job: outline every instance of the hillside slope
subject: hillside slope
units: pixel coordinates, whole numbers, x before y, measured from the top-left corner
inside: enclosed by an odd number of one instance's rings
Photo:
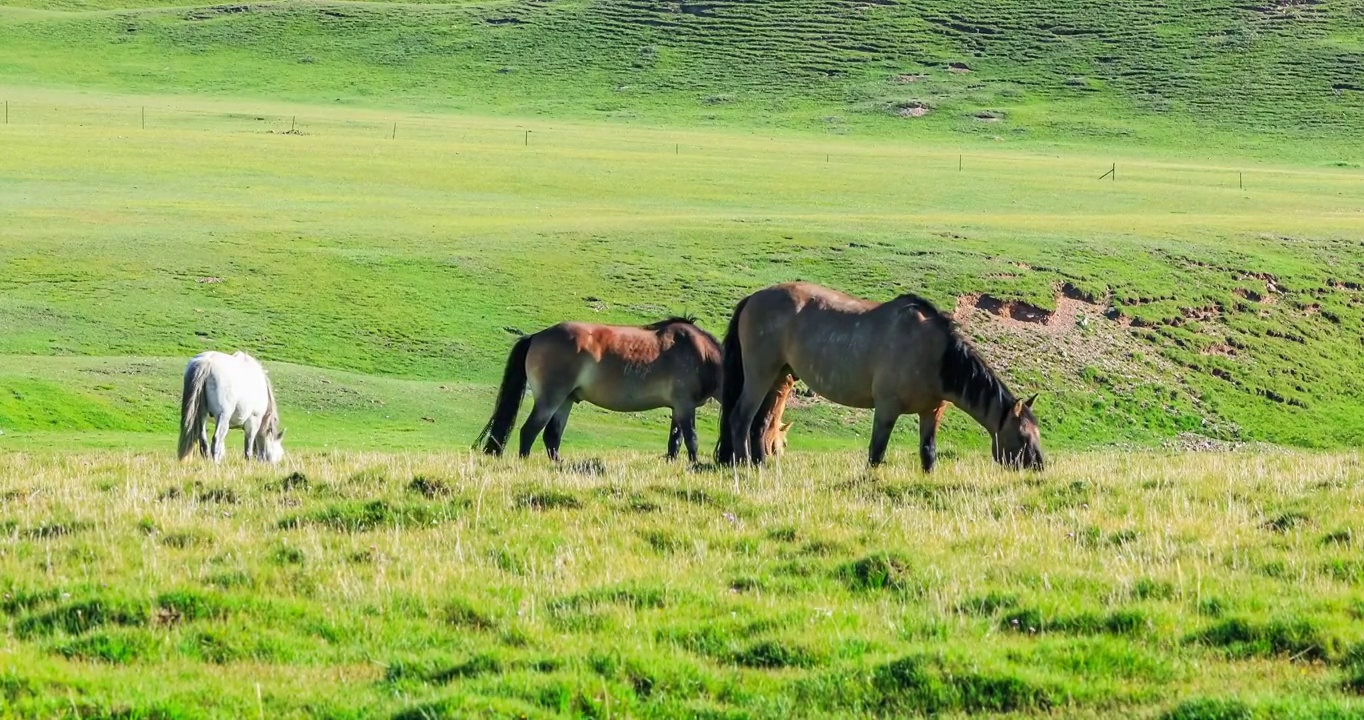
[[[1364,4],[1357,0],[1192,0],[1187,2],[1003,0],[963,3],[946,0],[613,0],[460,2],[445,5],[287,1],[135,10],[136,0],[11,0],[0,16],[0,76],[12,82],[98,86],[135,91],[221,93],[546,115],[831,128],[866,127],[882,132],[953,131],[1005,137],[1122,140],[1204,146],[1212,129],[1226,142],[1268,152],[1285,142],[1324,138],[1353,146],[1364,108]]]
[[[804,278],[876,299],[915,291],[952,310],[1013,388],[1044,392],[1039,406],[1049,447],[1162,442],[1182,432],[1299,445],[1353,445],[1364,441],[1364,366],[1359,347],[1364,310],[1364,249],[1359,232],[1364,182],[1349,168],[1250,166],[1244,176],[1224,166],[1120,158],[1118,182],[1095,177],[1112,166],[1107,155],[1019,153],[983,144],[962,154],[922,143],[625,127],[608,123],[537,123],[530,139],[509,121],[430,115],[402,119],[396,140],[375,111],[269,105],[258,114],[220,103],[153,100],[145,131],[130,98],[45,93],[20,98],[21,120],[0,130],[5,149],[0,201],[14,220],[0,227],[0,394],[0,430],[39,434],[62,430],[173,431],[177,369],[198,350],[244,348],[287,370],[279,388],[293,439],[315,445],[464,447],[483,423],[513,337],[569,318],[639,324],[684,311],[719,333],[737,300],[766,284]],[[806,399],[794,414],[798,447],[863,445],[869,418]],[[666,415],[610,420],[579,412],[569,428],[571,444],[606,436],[634,447],[661,448]],[[951,413],[946,445],[984,444],[986,436],[962,413]],[[914,423],[906,421],[897,448],[913,454]],[[161,359],[85,364],[67,357]]]

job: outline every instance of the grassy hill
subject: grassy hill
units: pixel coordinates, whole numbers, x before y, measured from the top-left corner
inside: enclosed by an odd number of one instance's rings
[[[513,1],[444,3],[268,2],[211,5],[180,0],[145,10],[137,0],[10,0],[0,12],[0,76],[13,83],[82,85],[141,92],[187,92],[558,117],[603,118],[909,134],[950,131],[969,135],[1200,146],[1214,133],[1220,142],[1261,153],[1278,153],[1284,143],[1301,148],[1305,139],[1328,139],[1358,149],[1358,119],[1364,111],[1364,6],[1357,0],[1198,0],[1194,2],[999,0],[965,4],[940,0],[772,0],[764,2],[637,0]]]
[[[296,446],[443,447],[466,442],[481,424],[514,334],[573,317],[635,323],[689,311],[717,332],[743,294],[771,283],[803,277],[876,298],[917,291],[958,312],[967,330],[1017,389],[1044,392],[1041,414],[1052,447],[1161,442],[1182,432],[1301,445],[1346,445],[1364,438],[1357,410],[1364,388],[1358,351],[1364,254],[1357,232],[1364,183],[1352,169],[1251,163],[1220,165],[1134,152],[1118,160],[1119,180],[1096,180],[1114,157],[1073,149],[1062,155],[976,144],[894,143],[852,138],[385,112],[241,101],[132,97],[12,89],[12,124],[3,127],[8,168],[0,199],[13,213],[0,240],[0,367],[0,424],[8,447],[96,442],[89,430],[154,433],[138,443],[163,443],[174,427],[176,374],[184,359],[203,348],[247,348],[281,368],[280,392]],[[867,416],[807,402],[796,414],[798,447],[862,445]],[[569,443],[610,436],[631,447],[661,447],[663,416],[606,418],[584,412],[570,426]],[[985,436],[954,413],[948,441],[978,447]],[[149,104],[147,129],[140,129],[139,102]]]

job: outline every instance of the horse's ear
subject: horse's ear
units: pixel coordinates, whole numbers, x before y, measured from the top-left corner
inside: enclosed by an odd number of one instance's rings
[[[1020,418],[1026,407],[1024,401],[1016,401],[1011,409],[1011,414],[1016,418]]]
[[[783,434],[787,433],[792,426],[793,422],[786,422],[780,426],[779,431]]]
[[[277,439],[282,440],[287,432],[287,429],[281,428],[277,435]]]
[[[1037,398],[1039,394],[1035,393],[1024,402],[1024,406],[1030,409],[1033,405],[1034,402]]]

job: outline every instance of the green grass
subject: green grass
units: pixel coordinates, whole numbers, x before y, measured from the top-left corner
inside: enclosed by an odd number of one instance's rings
[[[1216,160],[1199,163],[1151,153],[1118,157],[1119,180],[1097,181],[1114,156],[1073,148],[1060,155],[982,145],[911,143],[553,121],[528,124],[477,116],[398,116],[398,137],[391,140],[393,114],[319,107],[16,90],[16,107],[31,108],[3,129],[7,165],[0,198],[12,216],[0,236],[0,427],[5,447],[160,446],[173,434],[180,367],[200,349],[248,349],[274,368],[293,447],[461,448],[483,423],[513,335],[571,318],[635,324],[686,311],[719,333],[737,299],[764,285],[800,277],[879,299],[912,290],[951,309],[961,296],[979,292],[1052,310],[1068,293],[1096,300],[1063,324],[1040,332],[1010,329],[979,310],[966,327],[1016,390],[1044,393],[1039,410],[1049,448],[1158,442],[1188,431],[1228,440],[1319,446],[1353,445],[1364,439],[1358,338],[1346,331],[1364,320],[1356,278],[1364,265],[1356,226],[1364,184],[1351,169]],[[662,448],[667,422],[663,413],[617,417],[581,410],[569,426],[568,449],[606,440],[634,448]],[[807,403],[794,411],[793,448],[862,447],[868,422],[866,414]],[[986,438],[962,415],[950,413],[947,447],[980,448]],[[140,102],[150,104],[147,130],[138,128]],[[296,113],[303,135],[282,134]],[[713,438],[713,408],[702,419]]]
[[[1206,1],[1192,5],[1143,2],[1061,3],[1038,0],[992,0],[967,7],[942,0],[890,0],[862,3],[819,0],[652,2],[644,0],[538,3],[525,0],[445,3],[274,2],[196,7],[194,2],[151,3],[122,0],[16,0],[0,11],[0,77],[30,86],[59,84],[138,92],[183,92],[487,113],[751,127],[787,127],[894,137],[953,134],[971,137],[1200,148],[1212,143],[1280,157],[1323,154],[1349,146],[1353,156],[1322,159],[1358,161],[1357,117],[1364,109],[1361,56],[1364,39],[1357,0],[1321,3]],[[915,104],[930,109],[923,118],[900,118],[898,110]]]
[[[106,717],[438,717],[508,715],[787,717],[1007,712],[1064,717],[1357,717],[1364,636],[1356,537],[1361,461],[1355,454],[1087,455],[1059,458],[1044,475],[1008,474],[981,457],[948,465],[929,481],[919,475],[906,448],[888,468],[869,473],[853,454],[794,454],[759,474],[694,471],[641,454],[606,453],[592,472],[451,454],[310,453],[281,467],[178,465],[162,454],[11,455],[0,471],[2,533],[0,715]]]

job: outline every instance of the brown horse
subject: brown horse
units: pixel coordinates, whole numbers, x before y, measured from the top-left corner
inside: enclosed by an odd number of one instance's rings
[[[629,412],[671,407],[672,423],[668,445],[668,458],[676,458],[682,440],[693,463],[698,455],[694,411],[718,393],[722,368],[720,343],[688,318],[673,317],[644,327],[618,326],[572,322],[561,323],[518,340],[510,352],[493,415],[476,440],[475,447],[486,439],[485,453],[501,455],[510,436],[527,383],[534,398],[534,406],[520,433],[520,457],[528,457],[536,437],[544,430],[545,447],[550,457],[557,460],[564,429],[574,404],[583,401],[613,411]]]
[[[991,433],[993,458],[1004,465],[1042,469],[1038,427],[1031,406],[1035,397],[1019,401],[957,332],[951,319],[922,298],[908,294],[885,303],[864,300],[808,283],[788,283],[763,289],[740,301],[733,314],[724,340],[724,369],[717,459],[720,463],[762,461],[768,449],[762,435],[770,428],[770,409],[788,373],[803,380],[816,393],[841,405],[875,409],[869,457],[872,466],[882,462],[896,420],[905,413],[920,415],[920,457],[925,471],[931,470],[936,460],[935,433],[948,402],[961,408]]]

